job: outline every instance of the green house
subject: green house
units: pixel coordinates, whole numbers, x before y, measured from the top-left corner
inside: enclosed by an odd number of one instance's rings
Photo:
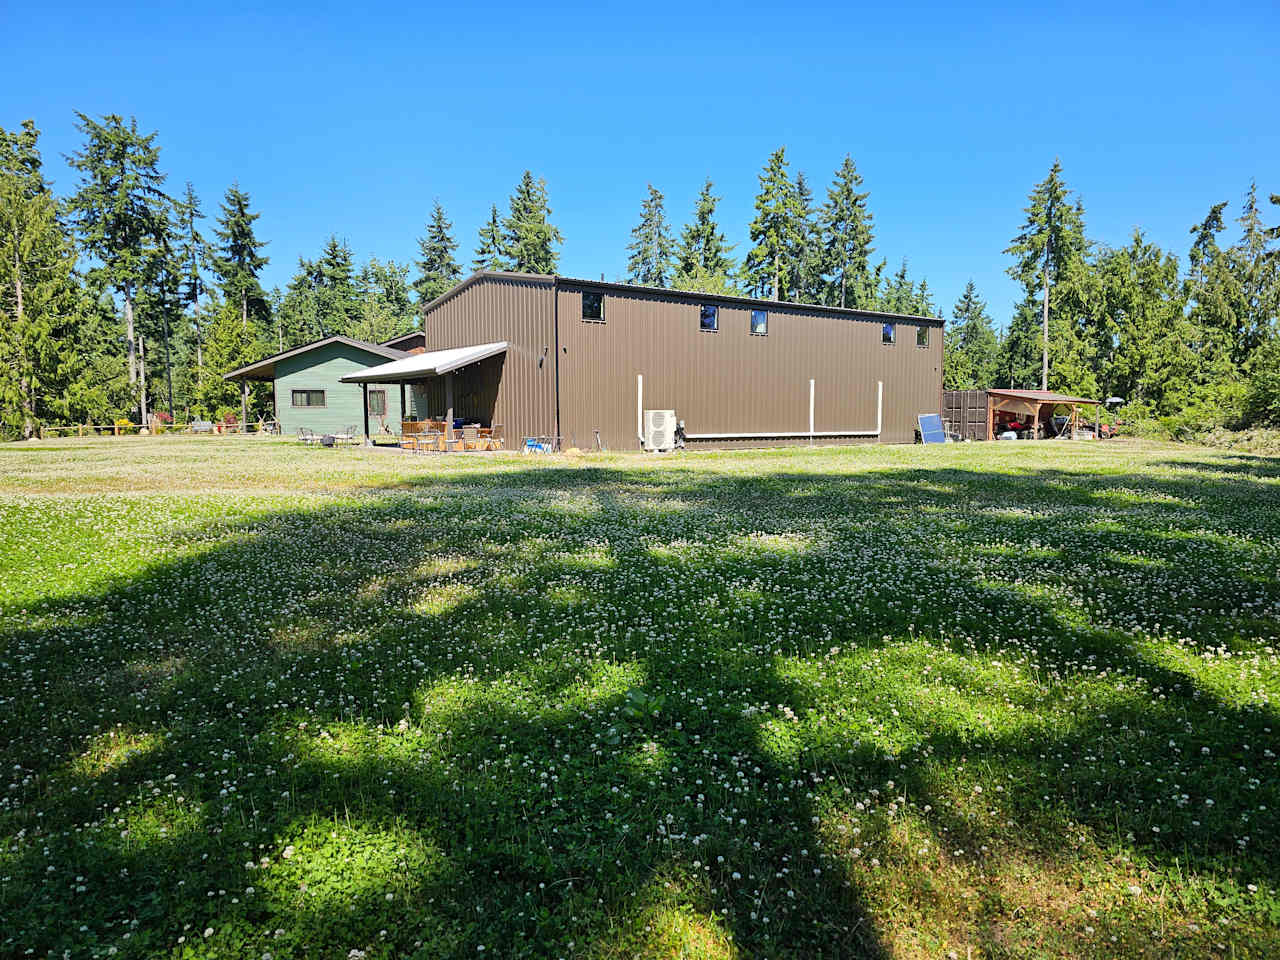
[[[363,391],[361,385],[340,382],[341,376],[410,356],[413,347],[420,347],[422,333],[403,336],[379,345],[336,335],[283,352],[225,374],[225,379],[241,382],[260,381],[273,383],[273,409],[284,436],[295,436],[303,427],[319,434],[362,434],[364,428]],[[398,436],[404,415],[401,391],[395,384],[368,389],[369,425],[372,438]],[[420,389],[405,391],[404,400],[410,418],[419,417],[418,407],[425,402]]]

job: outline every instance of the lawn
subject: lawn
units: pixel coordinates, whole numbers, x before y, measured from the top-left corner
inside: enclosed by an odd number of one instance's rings
[[[429,458],[241,439],[139,438],[6,445],[0,460],[0,956],[305,958],[416,957],[1272,957],[1280,955],[1280,582],[1280,460],[1177,446],[1067,443],[808,449],[652,458]]]

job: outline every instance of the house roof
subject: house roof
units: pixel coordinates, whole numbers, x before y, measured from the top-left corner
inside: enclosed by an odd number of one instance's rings
[[[391,383],[442,375],[506,351],[509,345],[506,341],[490,343],[415,354],[362,371],[350,373],[339,377],[340,382],[353,383]]]
[[[502,271],[481,270],[476,272],[422,308],[423,316],[480,281],[486,279],[501,279],[560,286],[578,287],[613,291],[619,293],[637,293],[661,296],[693,302],[704,302],[855,317],[907,322],[942,327],[943,319],[916,315],[743,297],[603,281],[589,280],[553,275],[517,273]]]
[[[1003,389],[987,389],[988,394],[1007,398],[1040,403],[1098,405],[1100,401],[1093,399],[1080,398],[1051,391],[1037,390]]]
[[[396,349],[403,349],[403,345],[407,342],[413,340],[417,340],[425,342],[425,332],[421,330],[415,330],[391,338],[380,342],[379,346],[389,347]]]
[[[275,366],[279,361],[311,351],[335,343],[340,343],[388,359],[399,359],[408,354],[404,351],[339,335],[334,335],[274,355],[224,374],[224,379],[267,380],[275,380]]]

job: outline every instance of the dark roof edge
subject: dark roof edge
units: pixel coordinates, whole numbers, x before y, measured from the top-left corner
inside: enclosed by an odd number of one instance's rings
[[[635,292],[683,299],[709,301],[793,310],[805,312],[909,321],[941,327],[945,324],[942,318],[812,304],[751,298],[734,295],[715,294],[604,281],[590,280],[558,276],[554,278],[558,285],[595,288],[623,292]]]
[[[425,331],[419,330],[414,330],[409,332],[398,335],[383,341],[378,342],[379,346],[395,349],[392,345],[413,337],[425,337]]]
[[[486,270],[478,270],[455,286],[419,309],[422,317],[482,280],[487,279],[502,279],[541,282],[548,284],[554,284],[557,278],[552,275]]]
[[[390,359],[400,359],[410,354],[406,352],[340,335],[333,335],[271,356],[223,374],[224,380],[246,377],[260,368],[271,366],[280,361],[335,342],[342,343]]]

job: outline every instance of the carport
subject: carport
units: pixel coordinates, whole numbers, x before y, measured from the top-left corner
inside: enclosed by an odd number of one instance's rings
[[[446,450],[452,442],[455,405],[455,376],[465,374],[468,368],[490,358],[504,354],[508,348],[506,340],[490,343],[419,353],[384,364],[342,376],[340,382],[360,384],[366,396],[364,421],[363,425],[366,445],[370,442],[367,395],[369,383],[399,384],[403,407],[406,384],[426,381],[432,378],[443,378],[444,390]],[[401,432],[403,436],[405,426],[402,421]]]

